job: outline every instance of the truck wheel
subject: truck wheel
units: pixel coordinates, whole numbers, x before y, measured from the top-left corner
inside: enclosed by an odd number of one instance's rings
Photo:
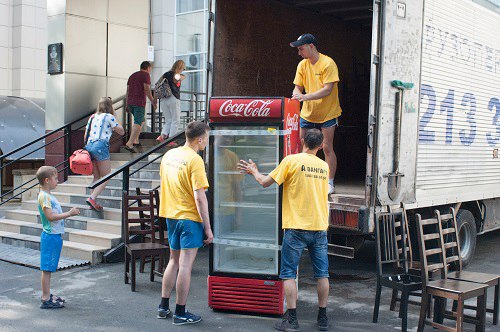
[[[474,254],[476,246],[477,231],[475,219],[473,215],[470,211],[466,210],[459,210],[456,217],[457,221],[457,225],[460,242],[460,250],[462,261],[462,266],[465,267],[472,261]]]

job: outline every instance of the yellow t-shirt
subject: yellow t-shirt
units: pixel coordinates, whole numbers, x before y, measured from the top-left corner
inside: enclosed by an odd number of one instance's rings
[[[300,153],[285,157],[275,170],[269,174],[280,186],[283,182],[282,217],[282,229],[295,229],[315,231],[323,231],[328,229],[328,175],[329,169],[327,163],[314,155],[305,153]]]
[[[338,95],[338,87],[339,77],[338,68],[335,62],[329,57],[320,53],[319,59],[313,66],[308,59],[302,60],[297,67],[295,78],[293,84],[304,87],[306,93],[313,93],[323,88],[326,83],[334,82],[333,91],[327,96],[316,100],[304,101],[302,107],[300,117],[308,121],[315,123],[322,123],[340,116],[342,111],[340,105]]]
[[[161,184],[160,191],[160,209],[159,216],[172,219],[188,219],[198,222],[202,222],[196,206],[194,195],[194,191],[203,188],[209,188],[208,181],[203,160],[194,150],[186,146],[182,146],[168,151],[163,157],[161,162],[160,169]]]

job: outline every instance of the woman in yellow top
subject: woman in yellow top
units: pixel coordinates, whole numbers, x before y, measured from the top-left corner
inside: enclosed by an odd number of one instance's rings
[[[320,53],[317,49],[317,42],[315,37],[311,34],[303,34],[295,41],[290,43],[290,46],[298,48],[298,54],[304,59],[298,64],[294,81],[295,87],[292,93],[292,99],[298,100],[303,103],[300,116],[300,138],[304,138],[307,129],[316,128],[322,131],[324,136],[323,149],[325,156],[325,160],[329,167],[329,194],[334,193],[334,180],[337,164],[337,158],[333,148],[333,144],[335,129],[338,124],[338,118],[342,112],[339,101],[338,94],[338,87],[339,77],[337,65],[330,57]]]

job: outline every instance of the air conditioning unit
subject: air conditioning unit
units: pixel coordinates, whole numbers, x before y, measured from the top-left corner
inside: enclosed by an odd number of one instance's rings
[[[185,62],[186,62],[186,65],[187,69],[191,70],[195,69],[199,69],[202,67],[201,60],[201,55],[199,54],[190,54],[192,55],[188,55]]]

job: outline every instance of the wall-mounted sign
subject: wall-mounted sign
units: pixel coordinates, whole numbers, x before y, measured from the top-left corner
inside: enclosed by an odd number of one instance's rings
[[[149,45],[148,47],[147,54],[147,60],[153,62],[154,62],[154,47],[153,45]]]
[[[48,74],[52,75],[55,74],[59,74],[63,73],[63,59],[62,55],[63,51],[63,44],[61,43],[56,43],[54,44],[49,44],[48,47]]]

